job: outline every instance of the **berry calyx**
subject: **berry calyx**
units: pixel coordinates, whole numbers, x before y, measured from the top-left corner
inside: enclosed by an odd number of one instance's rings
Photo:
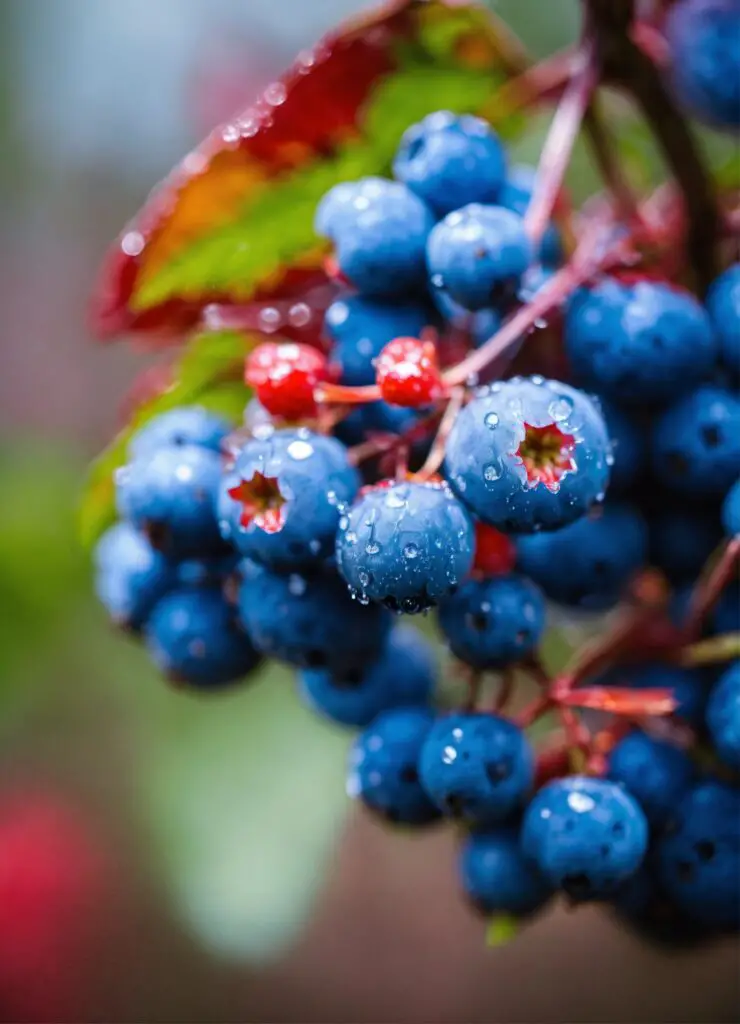
[[[564,432],[554,423],[537,426],[524,423],[525,436],[516,453],[525,467],[528,484],[534,486],[541,483],[552,490],[557,490],[564,475],[576,469],[576,463],[573,455],[575,444],[575,437]]]
[[[438,365],[436,349],[434,342],[405,337],[395,339],[387,344],[380,353],[376,363],[377,382],[383,399],[391,404],[414,408],[433,402],[444,394],[445,387]]]
[[[228,495],[241,504],[240,523],[245,528],[252,524],[270,535],[281,531],[285,522],[285,511],[286,499],[281,492],[278,479],[266,476],[257,470],[249,480],[242,479],[238,484],[228,490]]]
[[[330,376],[326,358],[322,353],[308,345],[299,343],[278,343],[266,342],[256,347],[247,358],[245,369],[245,381],[255,389],[259,402],[269,413],[290,420],[295,420],[315,415],[316,411],[314,388]]]
[[[487,576],[495,576],[506,575],[512,571],[516,562],[516,546],[510,538],[498,530],[481,522],[476,522],[475,527],[475,552],[473,570]]]

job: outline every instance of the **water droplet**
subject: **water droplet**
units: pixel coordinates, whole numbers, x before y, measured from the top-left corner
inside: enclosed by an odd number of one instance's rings
[[[442,275],[438,273],[436,273],[431,276],[430,282],[433,287],[440,289],[444,287],[444,279]]]
[[[145,240],[142,233],[137,231],[129,231],[123,237],[121,241],[121,249],[126,255],[133,256],[137,256],[143,251],[145,244]]]
[[[311,553],[315,555],[319,553],[321,549],[321,542],[316,539],[312,539],[309,543],[309,549]]]
[[[489,412],[484,418],[484,425],[490,429],[495,429],[499,424],[500,420],[498,414],[494,412]]]
[[[289,321],[294,327],[302,327],[307,325],[311,319],[311,308],[305,303],[297,303],[290,308],[288,315]]]
[[[348,528],[349,523],[349,519],[346,515],[342,515],[339,520],[338,525],[339,530],[344,531]]]
[[[301,596],[306,593],[307,585],[306,581],[303,577],[296,574],[290,574],[288,581],[288,591],[294,596]]]
[[[390,488],[387,493],[385,503],[387,507],[400,509],[406,506],[407,500],[405,493],[402,493],[399,488]]]
[[[365,550],[367,554],[372,555],[379,553],[380,549],[380,545],[373,541],[369,541],[366,545]]]
[[[502,469],[500,464],[489,464],[484,469],[484,473],[483,473],[485,480],[491,482],[500,479],[502,475]]]
[[[572,810],[578,813],[588,813],[594,809],[595,803],[592,797],[584,793],[572,792],[567,796],[567,803]]]
[[[238,126],[234,124],[227,124],[222,131],[222,140],[227,143],[236,142],[240,136],[240,131]]]
[[[460,741],[463,737],[463,731],[460,727],[455,727],[452,731],[452,736],[455,740]]]
[[[338,503],[338,498],[336,492],[332,490],[329,490],[326,495],[327,500],[330,505],[336,507]]]
[[[613,453],[610,451],[606,453],[605,459],[607,466],[612,467],[615,462],[615,458]]]
[[[357,534],[353,531],[347,531],[345,535],[346,540],[348,544],[355,544],[357,541]]]
[[[404,556],[408,559],[413,559],[417,557],[419,552],[418,548],[414,543],[409,543],[404,546],[403,551]]]
[[[287,448],[287,453],[289,457],[297,461],[302,461],[311,457],[314,453],[314,449],[312,445],[306,441],[302,440],[297,440],[290,443]]]
[[[564,396],[553,400],[548,407],[548,413],[555,421],[564,421],[569,417],[573,410],[574,406],[572,400]]]
[[[370,599],[366,593],[360,593],[357,597],[358,601],[361,605],[366,606],[370,604]]]
[[[266,102],[272,106],[278,106],[285,102],[287,95],[287,90],[285,84],[279,81],[270,84],[264,91],[263,96]]]
[[[360,583],[362,587],[367,587],[370,581],[369,573],[363,570],[359,572],[358,577]]]
[[[281,323],[281,316],[279,310],[273,307],[268,307],[261,310],[258,317],[260,328],[266,332],[271,333],[277,330]]]
[[[442,753],[442,759],[444,763],[448,764],[452,764],[457,758],[457,751],[454,747],[450,746],[446,746]]]

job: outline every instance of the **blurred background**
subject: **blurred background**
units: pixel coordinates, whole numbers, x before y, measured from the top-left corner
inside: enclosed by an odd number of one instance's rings
[[[731,944],[673,956],[648,948],[597,911],[555,911],[504,949],[486,950],[482,927],[457,897],[451,836],[442,833],[420,839],[388,832],[350,806],[344,794],[345,735],[309,715],[295,700],[289,678],[272,669],[248,689],[208,702],[167,691],[141,652],[111,631],[92,599],[88,565],[76,541],[74,515],[87,461],[115,431],[117,403],[147,359],[121,346],[97,346],[85,331],[85,305],[101,253],[156,180],[217,121],[224,119],[338,19],[364,6],[355,0],[0,0],[0,252],[0,428],[0,1020],[403,1022],[731,1021],[738,1005],[737,951]],[[537,53],[546,54],[570,41],[577,29],[577,0],[503,0],[494,6]],[[591,190],[594,173],[580,152],[569,182],[578,196]],[[543,132],[537,123],[517,149],[533,160]]]

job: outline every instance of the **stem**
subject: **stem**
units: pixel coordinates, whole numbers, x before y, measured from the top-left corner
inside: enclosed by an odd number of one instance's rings
[[[598,70],[595,62],[593,45],[587,41],[579,53],[575,70],[558,106],[542,150],[536,187],[525,216],[525,225],[532,244],[536,248],[550,220],[570,159],[573,147],[598,80]]]
[[[554,54],[536,63],[502,85],[491,102],[491,116],[494,121],[502,116],[502,110],[507,115],[532,105],[557,94],[566,84],[572,75],[575,53],[571,46]]]
[[[723,591],[731,579],[740,560],[740,535],[726,542],[718,558],[705,579],[701,579],[693,593],[685,628],[685,634],[688,639],[693,639],[699,636],[703,623],[716,604]]]
[[[465,400],[465,389],[461,387],[455,387],[452,392],[430,451],[424,463],[414,475],[416,479],[422,481],[427,480],[438,471],[444,459],[446,443],[455,421]]]
[[[612,135],[603,119],[595,97],[584,115],[584,129],[598,167],[613,197],[616,209],[621,219],[627,224],[637,224],[644,227],[644,221],[619,159],[619,154]]]
[[[509,703],[514,693],[516,680],[516,671],[512,666],[508,666],[503,672],[500,686],[496,695],[493,708],[494,713],[499,713],[503,712]]]
[[[682,649],[680,653],[680,663],[689,667],[721,663],[740,658],[740,632],[733,632],[694,643]]]

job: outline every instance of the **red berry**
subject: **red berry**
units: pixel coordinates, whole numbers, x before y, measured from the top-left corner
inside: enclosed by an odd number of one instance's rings
[[[513,570],[516,560],[516,549],[514,543],[509,537],[492,527],[477,521],[475,529],[475,556],[473,568],[487,576],[505,575]]]
[[[383,399],[390,404],[412,408],[427,404],[441,397],[446,390],[438,365],[436,348],[433,342],[406,337],[393,340],[384,347],[376,361],[376,378]]]
[[[245,381],[255,389],[258,400],[269,413],[292,421],[315,415],[317,410],[313,392],[318,384],[328,378],[329,372],[326,357],[316,349],[301,343],[278,343],[266,342],[256,347],[247,358],[245,370]]]

